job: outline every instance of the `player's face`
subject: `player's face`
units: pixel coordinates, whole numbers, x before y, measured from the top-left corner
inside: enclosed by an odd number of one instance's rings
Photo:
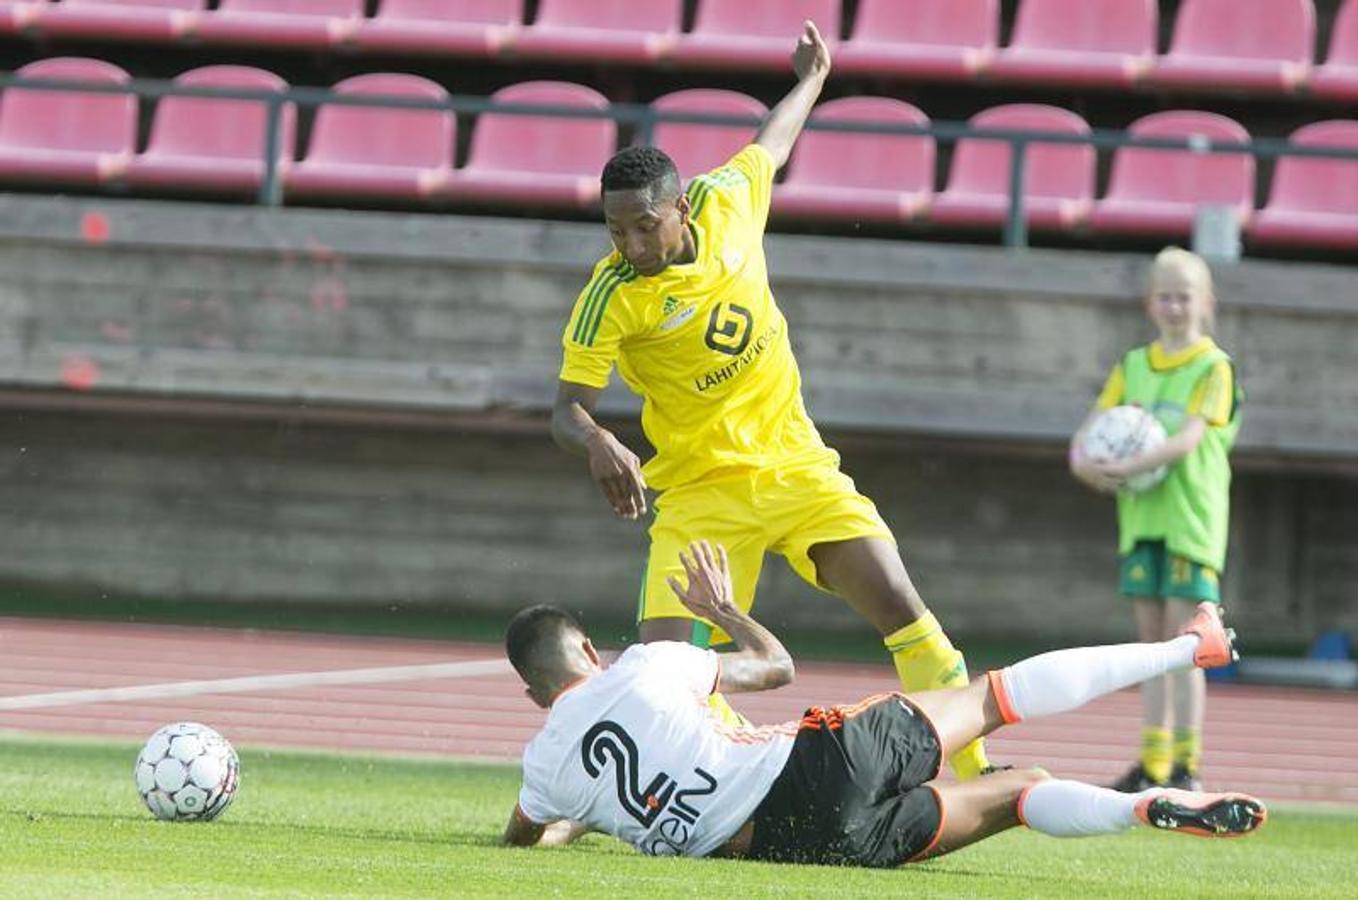
[[[614,246],[640,275],[648,277],[658,274],[683,255],[685,248],[684,238],[688,215],[688,202],[684,194],[657,197],[651,188],[611,192],[603,194],[603,208],[607,227]]]
[[[1206,289],[1192,273],[1176,267],[1163,267],[1155,273],[1147,303],[1148,315],[1164,337],[1179,338],[1193,336],[1203,330],[1210,314],[1211,299]]]

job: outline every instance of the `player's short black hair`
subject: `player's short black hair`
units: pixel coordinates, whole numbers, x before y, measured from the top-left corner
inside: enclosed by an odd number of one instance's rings
[[[562,609],[546,604],[540,604],[526,608],[514,616],[506,631],[506,653],[512,665],[522,678],[531,685],[538,685],[559,657],[563,634],[572,630],[583,635],[583,628],[574,617]]]
[[[628,147],[613,156],[604,167],[601,178],[601,191],[636,190],[654,187],[659,191],[678,193],[680,184],[679,173],[673,160],[660,149],[647,146]]]

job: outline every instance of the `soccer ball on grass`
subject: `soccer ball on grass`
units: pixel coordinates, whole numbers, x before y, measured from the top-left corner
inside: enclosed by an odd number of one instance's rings
[[[1155,417],[1140,407],[1125,405],[1104,410],[1094,421],[1084,435],[1080,448],[1086,457],[1097,462],[1119,461],[1140,455],[1161,446],[1167,438],[1165,429]],[[1125,489],[1132,492],[1141,492],[1151,489],[1163,481],[1167,474],[1167,466],[1161,466],[1153,470],[1137,474],[1126,480]]]
[[[150,737],[137,758],[134,773],[137,789],[149,809],[160,819],[171,821],[211,820],[221,814],[232,801],[239,782],[239,759],[229,742],[212,728],[198,723],[182,722],[162,727]]]

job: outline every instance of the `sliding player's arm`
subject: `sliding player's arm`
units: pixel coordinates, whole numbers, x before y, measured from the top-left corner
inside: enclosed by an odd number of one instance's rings
[[[561,820],[545,825],[536,823],[527,818],[516,804],[502,838],[504,845],[523,847],[539,847],[544,848],[566,846],[592,830],[582,823],[565,820]]]
[[[754,141],[768,151],[777,169],[785,164],[822,89],[831,67],[829,51],[813,22],[807,21],[793,54],[793,67],[798,80],[797,84],[770,112]]]
[[[517,805],[511,814],[502,839],[504,844],[509,846],[528,847],[537,846],[549,826],[534,822],[526,817]]]
[[[632,519],[646,515],[645,483],[639,458],[609,431],[594,420],[593,413],[602,389],[562,380],[559,384],[551,420],[552,435],[557,444],[569,452],[587,458],[591,477],[600,488],[618,516]]]
[[[675,576],[668,579],[669,586],[688,610],[722,628],[737,644],[738,652],[720,654],[720,669],[715,690],[721,692],[747,692],[771,689],[790,683],[795,675],[793,660],[776,636],[736,607],[725,547],[718,545],[715,549],[704,540],[690,544],[690,554],[679,554],[688,579],[687,585],[681,585]]]

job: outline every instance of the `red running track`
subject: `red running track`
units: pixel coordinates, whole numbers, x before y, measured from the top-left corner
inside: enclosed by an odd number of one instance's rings
[[[498,660],[500,649],[493,645],[203,628],[0,618],[0,729],[140,739],[172,720],[199,720],[219,729],[238,745],[289,746],[514,760],[544,717],[525,697],[511,670],[456,672],[445,677],[338,685],[308,684],[304,674],[294,684],[230,692],[6,709],[20,695],[231,678]],[[1213,684],[1210,689],[1203,774],[1209,788],[1249,790],[1269,800],[1358,804],[1358,771],[1351,754],[1358,741],[1358,698],[1356,694]],[[991,757],[1018,765],[1042,765],[1058,776],[1101,782],[1115,777],[1130,763],[1139,740],[1139,699],[1134,691],[1123,691],[1069,714],[1014,726],[989,739]],[[850,702],[895,687],[894,672],[885,661],[880,665],[799,664],[796,684],[764,694],[735,697],[734,704],[759,724],[798,718],[806,705]]]

